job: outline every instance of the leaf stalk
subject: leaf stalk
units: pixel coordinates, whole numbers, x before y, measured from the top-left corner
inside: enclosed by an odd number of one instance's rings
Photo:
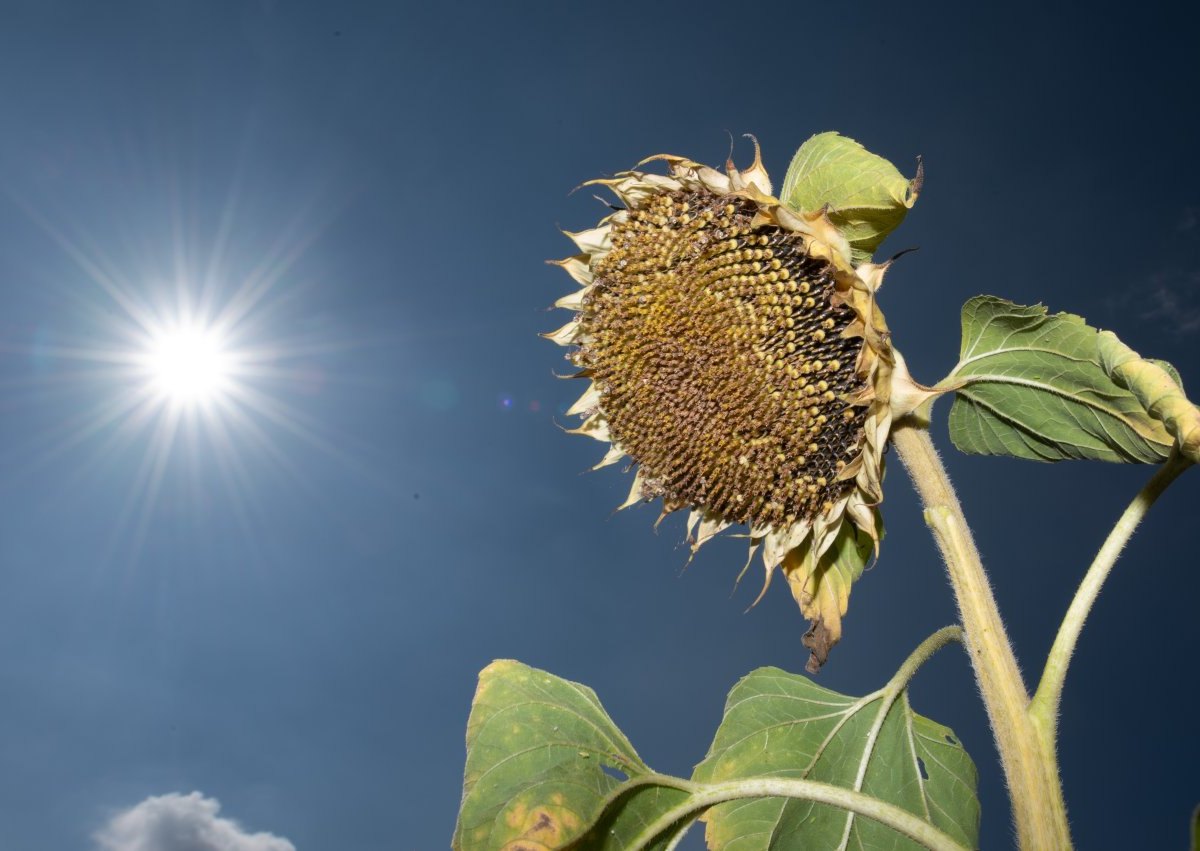
[[[1115,524],[1086,573],[1064,617],[1046,662],[1038,688],[1030,704],[1028,712],[1036,727],[1044,750],[1056,760],[1057,720],[1066,673],[1085,621],[1119,555],[1150,508],[1171,483],[1193,463],[1176,450],[1138,493]]]
[[[921,642],[902,664],[884,689],[889,692],[898,692],[906,687],[920,667],[940,649],[953,641],[964,643],[964,635],[962,627],[956,624],[941,628]]]
[[[782,797],[806,800],[838,807],[878,822],[935,851],[968,851],[964,847],[946,834],[916,815],[887,802],[846,788],[816,781],[782,778],[752,778],[715,784],[694,784],[695,792],[687,801],[666,812],[643,830],[629,846],[629,851],[643,851],[658,837],[675,824],[694,817],[715,805],[739,799],[770,797]]]

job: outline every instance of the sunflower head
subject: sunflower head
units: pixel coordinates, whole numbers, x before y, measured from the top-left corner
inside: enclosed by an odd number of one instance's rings
[[[879,542],[882,456],[893,414],[891,400],[896,358],[875,295],[886,267],[854,262],[856,251],[826,204],[809,212],[776,199],[756,145],[755,161],[744,171],[728,163],[724,173],[680,157],[658,156],[642,162],[665,161],[666,175],[636,170],[592,182],[609,188],[621,205],[593,229],[569,234],[580,253],[557,262],[580,286],[555,304],[575,312],[574,318],[548,338],[573,349],[567,356],[590,385],[568,413],[584,419],[575,431],[611,444],[599,467],[628,457],[637,468],[627,505],[661,498],[663,515],[686,508],[692,552],[730,525],[748,526],[752,557],[760,549],[766,572],[763,591],[778,568],[782,568],[800,608],[813,621],[804,641],[811,651],[810,670],[818,669],[840,636],[850,586]]]

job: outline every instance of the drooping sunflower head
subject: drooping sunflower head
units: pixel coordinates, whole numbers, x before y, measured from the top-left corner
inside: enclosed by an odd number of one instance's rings
[[[593,229],[570,235],[581,253],[558,262],[581,287],[556,303],[577,315],[549,338],[572,349],[568,357],[591,384],[569,413],[584,417],[577,431],[612,444],[600,467],[627,457],[638,467],[627,505],[661,497],[663,515],[686,508],[693,550],[730,525],[748,526],[752,554],[761,547],[767,582],[781,566],[801,609],[813,622],[804,642],[813,651],[809,669],[818,669],[840,635],[850,587],[878,542],[883,451],[893,414],[890,402],[895,357],[875,295],[884,267],[853,263],[852,246],[824,208],[807,214],[774,198],[756,147],[755,163],[743,172],[728,164],[725,174],[680,157],[665,156],[667,175],[632,171],[601,181],[622,205]]]

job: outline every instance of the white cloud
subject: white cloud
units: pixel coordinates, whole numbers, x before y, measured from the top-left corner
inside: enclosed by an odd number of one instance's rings
[[[100,851],[297,851],[291,841],[268,833],[247,833],[235,820],[219,817],[220,805],[216,799],[204,797],[199,791],[184,795],[176,793],[149,797],[132,808],[117,813],[93,836]]]

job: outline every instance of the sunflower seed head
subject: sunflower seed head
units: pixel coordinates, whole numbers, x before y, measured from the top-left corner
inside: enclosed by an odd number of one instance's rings
[[[862,450],[866,407],[848,402],[865,384],[857,367],[864,340],[848,331],[857,315],[838,298],[835,271],[828,261],[809,255],[801,235],[756,219],[757,205],[742,195],[724,195],[702,187],[661,193],[613,219],[607,252],[594,265],[595,281],[583,301],[579,318],[581,347],[573,360],[586,369],[599,393],[599,405],[614,440],[641,467],[644,494],[674,505],[698,507],[736,523],[778,528],[825,513],[854,486],[841,473]]]

